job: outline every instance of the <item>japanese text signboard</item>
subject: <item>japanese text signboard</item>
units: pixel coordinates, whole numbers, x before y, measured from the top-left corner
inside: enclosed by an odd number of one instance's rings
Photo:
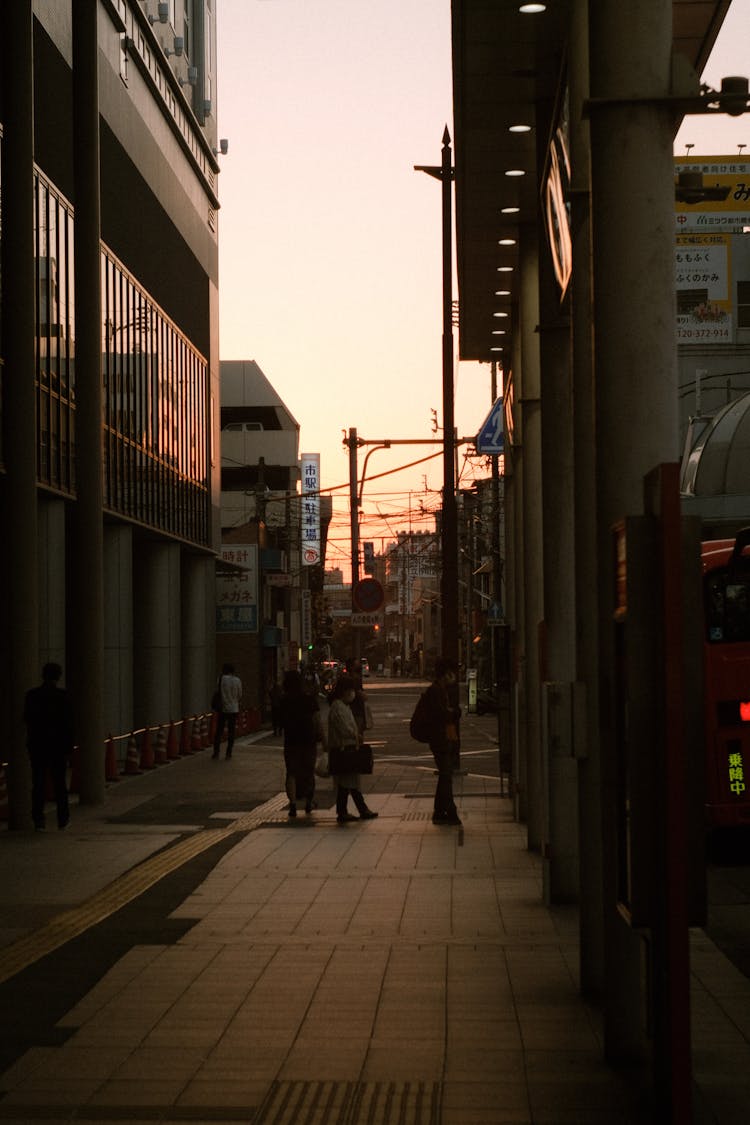
[[[750,161],[728,156],[697,156],[691,158],[675,158],[676,189],[675,198],[675,220],[677,233],[697,232],[701,233],[726,232],[742,233],[744,227],[750,226]],[[701,176],[696,186],[680,184],[680,177],[687,175]]]
[[[700,235],[677,235],[675,251],[675,279],[677,295],[677,343],[682,344],[731,343],[733,339],[733,323],[731,294],[730,235],[717,233]]]
[[[234,568],[234,574],[217,576],[216,632],[221,633],[245,632],[254,633],[258,631],[257,589],[258,577],[258,548],[256,544],[223,544],[220,551],[220,559]]]
[[[301,466],[302,489],[301,550],[303,566],[317,565],[321,560],[320,494],[320,454],[303,453],[300,458]]]

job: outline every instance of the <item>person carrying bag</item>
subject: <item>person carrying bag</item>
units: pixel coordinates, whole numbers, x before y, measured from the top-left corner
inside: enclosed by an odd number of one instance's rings
[[[328,741],[329,767],[337,787],[336,810],[338,823],[352,822],[358,818],[348,812],[348,798],[350,794],[362,820],[376,818],[378,813],[369,809],[361,792],[360,772],[369,772],[361,769],[363,748],[359,729],[350,705],[355,700],[356,686],[352,677],[341,676],[333,689],[328,720]],[[369,773],[372,770],[370,750]],[[367,766],[367,757],[363,762]]]

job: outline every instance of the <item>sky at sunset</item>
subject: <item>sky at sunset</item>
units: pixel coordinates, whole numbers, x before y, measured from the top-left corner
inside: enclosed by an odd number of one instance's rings
[[[432,437],[432,409],[441,412],[441,226],[439,182],[413,170],[414,164],[439,164],[443,129],[452,126],[450,0],[217,0],[219,134],[230,141],[220,177],[221,359],[255,359],[301,426],[301,452],[320,452],[322,485],[327,488],[348,482],[348,456],[341,432],[354,426],[365,439]],[[436,457],[406,472],[371,480],[373,476],[430,454],[427,446],[402,446],[370,457],[364,494],[362,537],[377,543],[400,527],[430,528],[443,476],[439,444]],[[750,0],[734,0],[718,48],[703,78],[714,84],[724,75],[750,72]],[[693,154],[731,152],[750,137],[748,118],[690,118],[677,135],[676,152],[693,142]],[[456,424],[460,436],[475,434],[491,406],[489,365],[456,364]],[[327,566],[344,564],[348,531],[348,491],[338,491]],[[480,459],[464,464],[460,458],[461,484],[488,472]]]

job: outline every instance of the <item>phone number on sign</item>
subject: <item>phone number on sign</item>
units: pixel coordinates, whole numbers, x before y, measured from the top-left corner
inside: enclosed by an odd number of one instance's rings
[[[728,328],[704,328],[686,329],[678,328],[677,333],[678,340],[730,340],[732,336]]]

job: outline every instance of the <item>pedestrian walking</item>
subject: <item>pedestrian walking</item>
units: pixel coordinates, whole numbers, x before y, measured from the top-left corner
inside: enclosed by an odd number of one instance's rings
[[[32,782],[32,818],[36,831],[45,831],[45,804],[47,777],[51,777],[57,810],[58,829],[65,829],[69,822],[69,804],[66,780],[66,771],[74,743],[74,721],[72,704],[68,693],[58,686],[62,675],[62,667],[56,663],[46,663],[42,670],[42,684],[26,692],[24,708],[24,719],[27,729],[27,745],[31,764]]]
[[[243,690],[241,680],[236,674],[234,665],[230,663],[224,663],[217,685],[220,708],[217,713],[217,719],[212,758],[217,760],[220,755],[220,749],[224,728],[227,728],[227,745],[225,753],[225,760],[231,759],[235,737],[236,726]]]
[[[338,679],[331,695],[331,703],[328,719],[328,741],[329,757],[332,750],[359,746],[362,740],[351,705],[356,697],[356,683],[352,677],[344,675]],[[368,808],[361,790],[361,782],[359,772],[332,775],[337,788],[336,805],[337,822],[344,823],[358,819],[348,812],[348,799],[350,794],[359,814],[359,819],[370,819],[378,816],[378,813]]]
[[[460,717],[460,708],[451,702],[452,690],[457,681],[457,671],[455,663],[447,658],[441,658],[436,662],[434,680],[425,693],[425,712],[428,717],[428,742],[436,764],[438,777],[434,801],[433,823],[443,825],[461,825],[453,795],[453,776],[455,761],[455,748],[458,742],[458,721]]]
[[[289,802],[288,814],[291,819],[297,816],[297,801],[304,799],[306,814],[310,814],[315,806],[315,767],[318,742],[325,742],[317,695],[306,687],[304,678],[298,670],[288,670],[284,677],[280,708],[280,720],[284,735],[285,787]]]

